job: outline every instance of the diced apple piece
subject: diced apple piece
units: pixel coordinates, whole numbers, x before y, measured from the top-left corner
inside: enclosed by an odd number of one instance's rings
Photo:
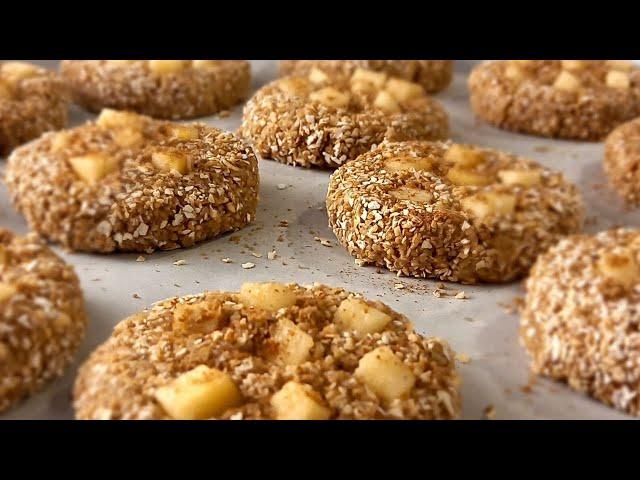
[[[148,63],[149,68],[153,73],[160,74],[169,74],[181,72],[190,66],[191,61],[187,60],[149,60]]]
[[[177,151],[167,150],[159,150],[152,153],[151,158],[152,163],[158,170],[166,172],[171,172],[169,171],[177,172],[182,175],[188,173],[188,160],[185,154]]]
[[[309,79],[312,83],[317,84],[321,84],[329,80],[329,78],[327,74],[321,70],[317,68],[313,68],[310,72],[308,76]]]
[[[538,170],[502,170],[498,172],[498,177],[503,184],[508,185],[515,185],[530,186],[539,185],[541,182],[541,172]]]
[[[119,128],[121,129],[116,129],[112,132],[112,136],[115,142],[120,146],[124,148],[128,148],[140,143],[144,140],[143,134],[138,130],[131,128]]]
[[[321,89],[311,93],[309,97],[311,101],[315,101],[327,106],[338,108],[343,108],[348,106],[350,100],[348,95],[339,91],[332,87],[325,87]]]
[[[239,405],[242,401],[241,393],[229,375],[217,369],[208,367],[204,365],[200,365],[181,375],[167,385],[156,389],[155,398],[169,415],[174,419],[186,420],[205,419],[215,417],[220,415],[230,408]]]
[[[352,75],[350,80],[352,84],[365,84],[369,85],[374,88],[372,89],[379,90],[383,88],[387,80],[387,75],[382,72],[377,72],[360,68],[357,68]]]
[[[577,77],[567,71],[562,70],[556,78],[553,85],[556,89],[561,90],[570,91],[574,91],[580,88],[581,84]]]
[[[391,320],[391,316],[371,306],[362,299],[352,298],[348,298],[342,301],[334,315],[334,321],[340,330],[355,332],[356,336],[361,336],[382,331],[388,324]]]
[[[239,294],[239,301],[247,306],[269,310],[277,310],[281,308],[287,308],[295,305],[297,298],[295,291],[292,287],[284,284],[271,282],[265,283],[244,283],[241,288]]]
[[[586,67],[586,62],[582,60],[563,60],[561,61],[562,67],[563,69],[568,70],[581,70]]]
[[[220,66],[220,61],[218,60],[193,60],[192,65],[194,69],[203,70],[209,69],[216,68]]]
[[[405,156],[403,157],[398,157],[389,159],[384,161],[384,167],[387,171],[392,172],[413,170],[424,171],[430,171],[433,167],[433,161],[427,158]]]
[[[520,67],[516,64],[508,64],[505,69],[505,77],[510,79],[513,80],[518,81],[524,78],[524,73]]]
[[[16,292],[17,294],[17,288],[13,285],[4,282],[0,282],[0,303],[3,303],[10,299]]]
[[[124,67],[129,66],[135,63],[136,60],[125,59],[122,59],[118,60],[108,60],[106,61],[107,65],[115,67]]]
[[[313,338],[307,333],[290,320],[282,318],[278,320],[272,339],[276,342],[278,348],[276,356],[278,360],[287,365],[297,365],[303,363],[308,359],[310,351],[314,344]]]
[[[70,137],[70,133],[66,131],[59,132],[55,132],[51,140],[51,150],[54,154],[62,151],[68,147],[70,142],[69,143]]]
[[[199,131],[197,127],[188,125],[172,125],[168,128],[168,132],[171,137],[179,140],[188,141],[195,140],[199,138]]]
[[[20,81],[34,76],[39,74],[40,70],[38,67],[24,62],[6,62],[0,66],[0,71],[3,77],[10,83],[16,84]]]
[[[492,178],[486,175],[461,168],[453,167],[447,172],[447,177],[453,184],[461,186],[483,186],[492,183]]]
[[[364,355],[360,360],[357,368],[355,371],[355,377],[373,391],[376,396],[388,402],[408,395],[415,384],[416,378],[411,369],[402,362],[393,352],[388,346],[379,347]]]
[[[399,200],[407,200],[418,203],[430,203],[432,199],[432,195],[428,192],[424,190],[412,187],[400,186],[394,190],[390,191],[390,195]]]
[[[628,73],[622,71],[616,70],[612,70],[607,73],[606,78],[606,85],[613,88],[622,89],[628,89],[630,85],[630,78]]]
[[[137,129],[141,128],[144,118],[136,113],[105,108],[101,112],[96,121],[96,125],[105,128],[116,128],[127,127]]]
[[[390,78],[387,82],[385,89],[395,100],[402,102],[424,96],[424,90],[421,85],[401,79],[395,78]]]
[[[492,215],[507,215],[515,212],[516,198],[514,195],[503,193],[494,193],[489,192],[473,195],[462,200],[463,209],[472,214],[475,218],[482,219]]]
[[[629,288],[636,284],[640,283],[640,268],[634,254],[631,250],[623,250],[625,251],[609,252],[606,253],[598,260],[597,267],[601,274],[623,286]]]
[[[69,158],[69,163],[77,176],[89,185],[93,185],[109,174],[117,170],[119,166],[118,161],[112,157],[102,153],[91,153],[83,155]]]
[[[222,310],[222,305],[217,301],[203,301],[192,304],[177,304],[174,310],[172,326],[174,331],[188,334],[193,333],[208,334],[218,329],[221,325],[223,319]]]
[[[278,88],[283,92],[289,95],[304,95],[306,91],[306,85],[308,85],[304,80],[296,77],[292,78],[284,78],[278,81],[277,84]]]
[[[311,386],[293,381],[289,381],[276,393],[272,397],[271,404],[275,411],[276,420],[327,420],[331,415],[331,410],[324,405],[321,396],[313,390]]]
[[[482,151],[457,144],[452,144],[444,156],[445,161],[451,162],[463,168],[470,168],[479,165],[485,161],[485,157]]]
[[[629,72],[633,69],[633,62],[628,60],[607,60],[606,62],[607,66],[614,70]]]
[[[398,103],[390,93],[386,91],[379,91],[374,101],[373,105],[378,108],[388,113],[396,113],[401,111],[400,105]]]

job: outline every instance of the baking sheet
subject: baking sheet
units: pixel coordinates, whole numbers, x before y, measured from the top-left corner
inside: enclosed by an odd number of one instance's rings
[[[95,347],[106,339],[117,322],[160,299],[208,290],[235,290],[245,281],[320,282],[343,287],[382,301],[410,318],[419,332],[447,339],[458,354],[468,355],[470,362],[458,365],[462,379],[463,419],[481,419],[488,408],[499,419],[620,419],[629,417],[570,390],[561,384],[539,378],[531,385],[527,359],[517,339],[518,315],[508,313],[504,306],[523,294],[521,283],[499,286],[468,286],[445,284],[449,292],[464,291],[468,299],[456,299],[452,296],[435,297],[433,293],[440,281],[399,278],[387,271],[377,274],[374,267],[356,267],[353,259],[336,242],[328,224],[324,201],[329,172],[296,168],[269,161],[260,161],[260,200],[256,220],[245,229],[187,249],[148,255],[145,262],[136,262],[137,254],[96,255],[67,253],[56,247],[56,251],[75,267],[83,286],[90,322],[85,341],[66,374],[0,417],[4,419],[72,419],[71,390],[77,367]],[[539,160],[542,164],[559,169],[580,186],[587,205],[588,224],[586,230],[592,232],[620,225],[640,225],[640,212],[625,211],[622,202],[607,186],[602,168],[603,144],[550,140],[500,131],[475,120],[468,105],[466,78],[474,62],[456,62],[455,78],[451,87],[435,96],[449,112],[454,140],[502,149]],[[11,209],[4,185],[0,185],[0,225],[21,233],[29,231],[25,221]],[[276,63],[272,61],[252,61],[254,90],[275,77]],[[210,117],[201,120],[222,129],[234,130],[239,126],[242,106],[237,106],[227,118]],[[92,116],[73,106],[70,125],[79,124]],[[44,61],[36,63],[55,69],[57,62]],[[254,262],[254,269],[242,269],[241,263]],[[322,245],[315,237],[331,240],[331,246]],[[277,259],[268,260],[267,252],[277,251]],[[186,260],[186,265],[174,266],[176,260]],[[232,263],[221,262],[223,258],[231,259]],[[279,226],[284,219],[289,227]]]

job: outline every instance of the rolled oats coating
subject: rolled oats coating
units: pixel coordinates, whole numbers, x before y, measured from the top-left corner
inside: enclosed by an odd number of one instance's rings
[[[560,173],[549,170],[530,160],[495,150],[467,145],[437,142],[390,142],[381,145],[336,170],[331,177],[326,202],[330,225],[339,241],[359,263],[377,265],[406,276],[427,277],[466,283],[485,282],[506,282],[525,275],[537,256],[565,235],[579,231],[582,225],[584,208],[577,188],[566,181]]]
[[[250,84],[250,65],[245,61],[213,60],[66,60],[61,62],[60,73],[72,90],[74,101],[93,112],[97,112],[106,107],[133,111],[162,119],[180,119],[211,115],[236,105],[246,97]]]
[[[394,141],[423,139],[427,140],[444,139],[448,134],[448,116],[438,103],[427,96],[419,84],[391,77],[385,73],[359,69],[349,76],[328,73],[314,68],[306,77],[295,76],[279,79],[262,88],[249,101],[244,109],[240,135],[252,144],[261,157],[292,165],[335,168],[367,151],[384,140]]]
[[[617,126],[640,115],[640,70],[629,61],[612,60],[512,60],[487,62],[473,69],[468,81],[471,105],[476,114],[487,122],[503,129],[549,137],[583,140],[601,140]]]
[[[45,135],[36,141],[14,151],[8,161],[5,180],[14,206],[25,216],[31,227],[44,237],[73,250],[98,252],[167,250],[191,246],[198,242],[241,228],[252,220],[256,210],[259,178],[256,158],[252,151],[232,134],[200,124],[182,125],[156,120],[129,112],[104,110],[97,120],[73,129]]]
[[[527,292],[520,330],[521,341],[531,358],[531,369],[535,373],[568,383],[570,387],[593,397],[608,405],[636,416],[640,415],[640,334],[638,327],[640,320],[640,231],[631,229],[619,229],[601,232],[595,235],[576,235],[562,240],[537,260],[526,283]]]
[[[635,206],[640,205],[640,118],[617,127],[607,138],[605,144],[605,151],[604,168],[612,185],[629,204]]]
[[[84,336],[87,323],[82,293],[78,279],[72,267],[66,264],[33,234],[20,237],[5,229],[0,229],[0,412],[16,404],[50,380],[59,376],[72,358]]]
[[[212,292],[166,300],[117,324],[111,337],[93,353],[79,371],[74,390],[74,404],[77,419],[450,419],[459,417],[461,405],[454,355],[446,343],[434,337],[423,337],[415,332],[406,318],[379,302],[371,302],[344,290],[321,285],[308,286],[274,283],[246,283],[239,292]]]
[[[64,84],[55,73],[25,62],[0,62],[0,157],[8,155],[13,148],[37,137],[44,132],[62,128],[67,124],[68,109],[70,100],[68,92]]]
[[[453,74],[453,62],[449,60],[284,60],[279,63],[280,75],[306,75],[316,68],[331,74],[345,74],[350,75],[359,69],[369,70],[377,72],[382,72],[390,76],[406,80],[421,85],[427,93],[435,93],[448,87],[451,82]]]

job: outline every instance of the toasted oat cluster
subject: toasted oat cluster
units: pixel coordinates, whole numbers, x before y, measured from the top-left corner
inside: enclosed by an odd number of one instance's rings
[[[527,292],[520,330],[521,342],[531,357],[531,369],[535,373],[568,383],[570,387],[593,397],[611,406],[636,416],[640,415],[640,330],[640,230],[620,229],[602,232],[596,235],[575,235],[562,240],[538,259],[526,284]]]
[[[63,128],[67,122],[68,108],[70,99],[68,92],[64,84],[55,73],[28,63],[20,62],[0,62],[0,157],[7,155],[15,147],[37,137],[44,132]]]
[[[245,107],[240,134],[255,147],[260,156],[293,165],[335,168],[365,152],[385,139],[391,141],[444,139],[448,134],[448,117],[441,106],[427,96],[421,85],[390,76],[383,72],[357,69],[350,76],[328,73],[314,67],[307,76],[291,76],[274,81],[258,91]]]
[[[469,76],[470,102],[476,115],[488,122],[503,129],[550,137],[585,140],[601,140],[618,125],[640,115],[640,70],[629,61],[617,60],[512,60],[508,61],[491,61],[478,66]]]
[[[201,124],[182,125],[156,120],[129,112],[105,109],[95,121],[69,130],[46,134],[36,141],[15,150],[8,160],[5,180],[14,205],[27,219],[31,227],[44,237],[74,250],[99,252],[167,250],[191,246],[200,241],[241,228],[251,221],[256,211],[259,178],[256,158],[251,149],[233,135]]]
[[[607,138],[605,144],[605,152],[604,167],[612,185],[629,204],[636,206],[640,205],[640,117],[638,119],[628,122],[616,128]]]
[[[466,145],[436,142],[385,143],[336,170],[331,177],[326,202],[330,225],[339,241],[359,263],[377,265],[406,276],[427,277],[466,283],[485,282],[506,282],[525,275],[537,256],[564,235],[580,231],[583,219],[583,204],[577,188],[566,181],[561,173],[550,171],[533,161],[495,150]]]
[[[246,97],[250,84],[250,67],[247,61],[211,60],[67,60],[61,62],[60,69],[61,74],[70,87],[75,101],[89,110],[96,113],[105,107],[133,111],[157,118],[180,119],[210,115],[229,108],[239,103]]]
[[[331,75],[340,74],[352,75],[358,69],[371,70],[375,72],[382,72],[390,76],[410,81],[421,85],[427,93],[435,93],[448,87],[452,80],[453,62],[449,60],[285,60],[279,62],[280,75],[308,75],[313,69],[318,69]]]
[[[380,302],[373,302],[343,290],[322,285],[306,286],[275,283],[244,283],[239,293],[215,292],[166,300],[119,323],[110,338],[94,352],[79,371],[74,390],[74,404],[77,419],[291,419],[312,420],[335,419],[452,419],[459,417],[461,405],[453,353],[445,342],[433,337],[423,337],[415,332],[407,319]]]
[[[82,294],[78,279],[72,267],[66,264],[33,234],[23,237],[17,236],[7,230],[0,228],[0,412],[14,405],[39,388],[48,381],[61,375],[83,339],[87,323]]]

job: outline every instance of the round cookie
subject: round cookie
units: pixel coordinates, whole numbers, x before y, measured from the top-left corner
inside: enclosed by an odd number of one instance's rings
[[[380,302],[371,302],[344,290],[317,284],[312,286],[272,283],[246,283],[239,292],[210,292],[157,302],[153,307],[120,322],[109,339],[94,352],[79,371],[74,390],[74,405],[77,419],[450,419],[459,417],[461,406],[453,353],[443,340],[417,335],[407,319]]]
[[[356,157],[386,139],[391,141],[444,139],[448,134],[448,119],[446,113],[438,103],[427,96],[420,85],[395,78],[388,78],[386,74],[359,69],[351,76],[329,75],[315,68],[307,77],[288,77],[277,80],[260,89],[245,107],[240,134],[255,147],[260,156],[293,165],[334,168]]]
[[[46,238],[73,250],[98,252],[167,250],[191,246],[198,242],[241,228],[251,221],[256,211],[259,178],[256,158],[251,149],[233,135],[202,124],[182,125],[156,120],[128,112],[104,110],[97,120],[73,129],[44,135],[36,141],[15,150],[8,160],[6,181],[13,204],[26,218],[31,227]]]
[[[20,237],[5,229],[0,228],[0,413],[16,404],[50,380],[59,376],[72,358],[83,338],[87,324],[82,293],[78,279],[72,267],[64,262],[33,234]]]
[[[63,128],[67,122],[69,102],[69,94],[64,84],[55,73],[28,63],[20,62],[0,62],[0,157],[8,155],[13,148],[39,136],[44,132]]]
[[[640,230],[619,229],[602,232],[596,235],[575,235],[562,240],[537,260],[526,283],[527,291],[520,329],[520,339],[531,358],[531,371],[567,383],[570,387],[593,397],[611,406],[636,416],[640,415],[640,330]]]
[[[580,60],[511,60],[507,61],[490,61],[480,65],[473,70],[469,77],[470,101],[475,114],[489,123],[503,129],[549,137],[584,140],[601,140],[618,125],[640,115],[640,70],[629,61],[613,60],[586,61]]]
[[[95,113],[106,107],[133,111],[162,119],[180,119],[211,115],[240,103],[247,95],[250,84],[250,66],[247,61],[213,60],[66,60],[61,62],[60,73],[71,88],[75,102]]]
[[[583,219],[583,203],[576,187],[566,182],[561,173],[551,171],[531,160],[487,148],[438,142],[385,143],[336,170],[331,177],[326,202],[330,225],[338,239],[360,265],[373,264],[406,276],[427,277],[466,283],[510,281],[525,275],[537,256],[564,235],[580,231]]]
[[[606,139],[605,146],[604,168],[612,185],[630,205],[640,206],[640,117],[638,119],[628,122],[616,128]]]
[[[350,75],[358,69],[362,69],[385,73],[391,76],[417,83],[421,85],[427,93],[435,93],[448,87],[452,80],[453,62],[449,60],[284,60],[279,62],[279,70],[281,75],[307,75],[314,69],[319,69],[332,75],[336,73]]]

